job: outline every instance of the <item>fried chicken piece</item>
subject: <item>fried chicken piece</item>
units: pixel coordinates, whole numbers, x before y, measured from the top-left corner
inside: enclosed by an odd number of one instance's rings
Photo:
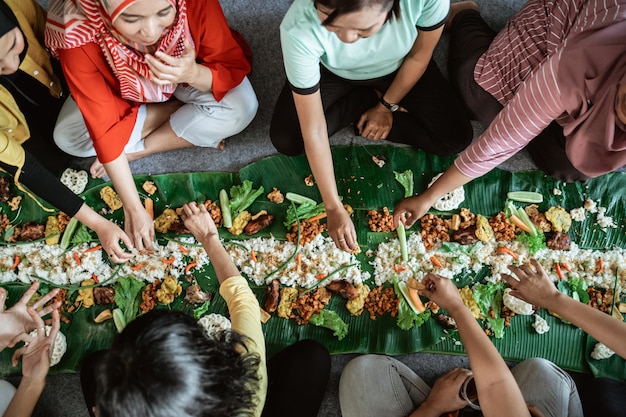
[[[39,240],[45,236],[45,225],[37,224],[33,222],[28,222],[21,228],[19,236],[19,240],[24,241],[28,241]]]
[[[283,203],[285,198],[281,191],[274,187],[272,191],[267,195],[268,200],[274,203],[279,204]]]
[[[546,240],[546,244],[547,248],[554,250],[570,250],[571,240],[567,233],[556,232],[550,235]]]
[[[340,295],[344,298],[350,300],[357,298],[359,295],[355,286],[347,281],[345,280],[336,280],[330,282],[325,288],[329,290]]]
[[[257,233],[272,223],[274,219],[274,216],[270,214],[263,214],[255,218],[251,219],[244,228],[244,233],[249,236]]]
[[[112,304],[115,303],[115,288],[108,286],[104,286],[100,287],[95,287],[93,290],[93,294],[95,302],[98,305]]]
[[[277,279],[273,279],[270,284],[267,288],[267,294],[266,299],[264,305],[264,310],[269,313],[272,313],[276,311],[278,307],[280,298],[280,281]]]

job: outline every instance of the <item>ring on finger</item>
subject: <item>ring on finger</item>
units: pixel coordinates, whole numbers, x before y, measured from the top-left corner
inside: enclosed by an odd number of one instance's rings
[[[347,240],[345,238],[341,238],[337,240],[340,242],[344,242]]]

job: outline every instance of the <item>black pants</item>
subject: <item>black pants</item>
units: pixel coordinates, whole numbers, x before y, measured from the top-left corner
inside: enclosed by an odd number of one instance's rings
[[[268,376],[268,388],[266,401],[262,417],[316,417],[318,413],[330,376],[331,362],[329,353],[323,345],[311,340],[302,340],[284,349],[270,359],[267,364]],[[97,390],[95,374],[96,366],[104,351],[98,351],[85,358],[80,369],[80,377],[83,394],[90,416],[94,417],[93,408],[96,403],[96,396]]]
[[[579,387],[579,392],[585,417],[623,417],[626,412],[626,381],[619,381],[607,378],[590,378],[584,382],[583,387]]]
[[[393,142],[407,144],[430,153],[441,155],[452,155],[460,152],[471,142],[473,133],[469,119],[461,103],[432,59],[422,77],[399,103],[409,112],[394,112],[393,117],[393,125],[387,139]],[[376,91],[383,93],[387,90],[394,78],[396,73],[377,79],[361,81],[348,80],[337,76],[320,66],[321,70],[320,91],[329,136],[357,121],[364,112],[378,103]],[[290,85],[286,83],[276,103],[270,127],[270,136],[273,144],[280,153],[292,156],[302,154],[304,150],[304,143]]]
[[[479,12],[472,10],[465,10],[457,14],[450,27],[450,44],[448,66],[451,84],[459,96],[463,99],[468,113],[472,119],[478,121],[488,127],[503,107],[498,101],[474,81],[474,69],[479,58],[489,47],[496,34],[484,21]],[[538,168],[553,177],[567,181],[585,181],[589,179],[572,165],[565,152],[565,138],[562,127],[553,121],[550,125],[525,147]]]

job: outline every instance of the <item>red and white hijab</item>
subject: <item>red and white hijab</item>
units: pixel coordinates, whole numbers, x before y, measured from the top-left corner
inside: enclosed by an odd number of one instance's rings
[[[145,53],[153,54],[157,51],[176,57],[182,56],[186,43],[193,44],[187,20],[186,0],[166,0],[178,11],[174,23],[166,29],[157,43],[148,47],[137,44],[123,37],[113,26],[115,19],[135,2],[152,0],[51,0],[48,10],[45,37],[46,44],[53,55],[57,56],[59,50],[75,48],[92,42],[98,44],[120,84],[121,96],[125,99],[144,103],[163,102],[170,98],[177,86],[173,84],[161,86],[151,81],[149,68],[144,58]]]

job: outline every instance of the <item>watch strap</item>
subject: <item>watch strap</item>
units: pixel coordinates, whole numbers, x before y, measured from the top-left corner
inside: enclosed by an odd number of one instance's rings
[[[398,110],[399,109],[399,105],[398,104],[390,103],[384,100],[384,99],[382,95],[380,98],[380,103],[386,108],[392,112],[394,112]]]

